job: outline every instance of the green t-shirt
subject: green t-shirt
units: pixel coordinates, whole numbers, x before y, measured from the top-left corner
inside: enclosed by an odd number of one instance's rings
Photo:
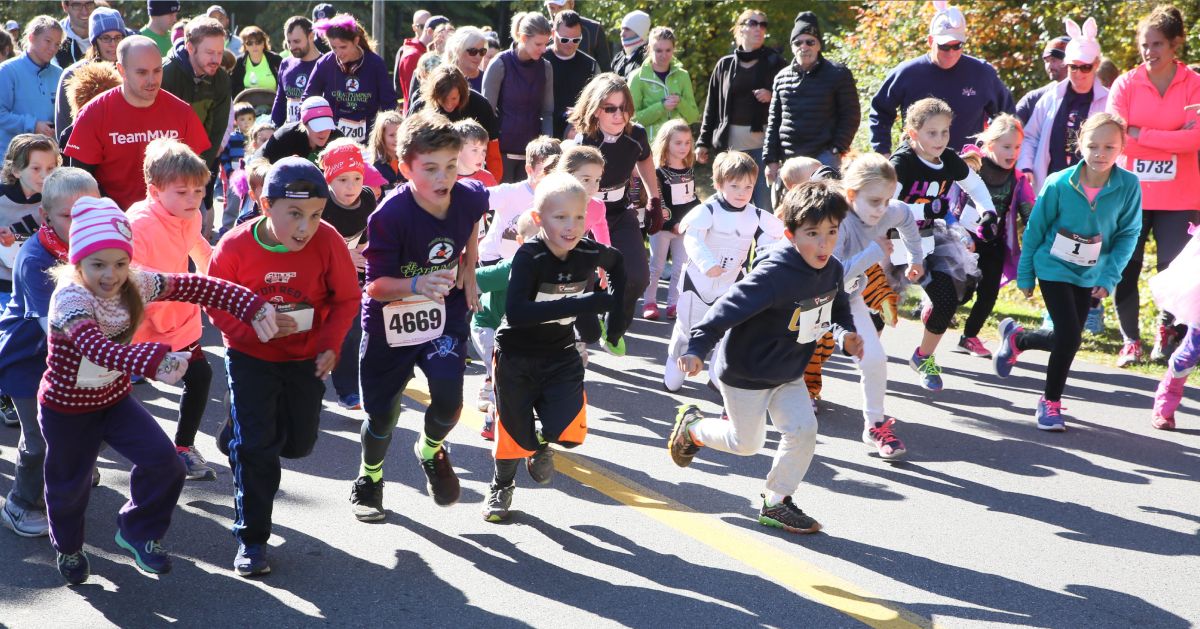
[[[162,57],[166,57],[169,53],[172,47],[172,42],[170,34],[160,35],[156,33],[147,25],[138,33],[150,38],[156,42],[160,51]]]
[[[244,86],[235,86],[239,91],[242,89],[263,89],[275,91],[277,87],[277,82],[269,67],[267,58],[264,54],[260,64],[254,65],[248,57],[246,58],[245,71]]]

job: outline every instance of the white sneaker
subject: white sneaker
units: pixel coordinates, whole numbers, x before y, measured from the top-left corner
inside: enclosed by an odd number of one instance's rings
[[[670,392],[676,392],[680,390],[685,380],[686,376],[678,367],[674,357],[668,355],[664,370],[663,385],[666,390]]]
[[[47,536],[49,527],[48,520],[45,511],[30,509],[23,509],[11,500],[7,500],[3,508],[0,512],[0,517],[5,525],[19,536],[29,538]]]
[[[486,412],[490,404],[494,403],[494,391],[492,381],[488,378],[480,389],[477,398],[477,409],[481,412]]]

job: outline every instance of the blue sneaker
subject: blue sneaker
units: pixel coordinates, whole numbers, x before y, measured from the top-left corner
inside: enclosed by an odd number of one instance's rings
[[[270,574],[271,570],[267,560],[265,544],[241,544],[234,561],[234,569],[239,576],[246,577]]]
[[[339,396],[338,404],[342,409],[351,410],[361,410],[362,407],[361,402],[361,396],[357,393],[352,393],[345,396]]]
[[[1050,401],[1042,397],[1039,401],[1036,413],[1037,427],[1041,430],[1047,431],[1062,432],[1066,431],[1065,423],[1061,412],[1063,408],[1060,401]]]
[[[139,569],[150,574],[162,574],[169,573],[172,567],[170,556],[158,540],[150,540],[143,542],[132,543],[126,540],[118,528],[115,538],[116,544],[132,554]]]
[[[1009,377],[1020,353],[1016,346],[1016,335],[1025,329],[1017,324],[1012,318],[1006,318],[999,324],[999,330],[1001,337],[998,349],[993,356],[993,365],[995,373],[1002,378]]]
[[[78,585],[84,583],[90,575],[90,565],[87,556],[81,551],[70,554],[57,553],[57,566],[60,573],[69,585]]]
[[[1101,334],[1105,331],[1104,316],[1104,309],[1103,305],[1099,305],[1090,307],[1084,325],[1085,330],[1093,334]]]
[[[920,385],[927,390],[936,392],[942,390],[943,384],[941,377],[942,370],[936,363],[935,358],[933,354],[922,358],[919,354],[919,349],[913,351],[914,352],[909,362],[910,367],[921,376]]]

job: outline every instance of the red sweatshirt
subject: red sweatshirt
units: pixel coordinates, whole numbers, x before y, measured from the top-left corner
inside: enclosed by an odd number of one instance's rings
[[[228,280],[244,286],[299,322],[311,319],[311,329],[261,344],[255,332],[223,312],[208,307],[209,317],[222,331],[226,346],[264,361],[279,362],[312,359],[325,350],[339,351],[359,306],[361,293],[355,268],[344,240],[332,226],[322,222],[317,232],[301,251],[281,253],[268,251],[256,239],[254,231],[266,218],[246,222],[226,234],[215,248],[209,267],[209,276]]]

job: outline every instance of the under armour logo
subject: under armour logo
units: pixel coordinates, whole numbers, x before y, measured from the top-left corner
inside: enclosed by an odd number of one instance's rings
[[[557,274],[557,281],[561,283],[562,282],[568,282],[571,278],[571,274],[566,272]]]

